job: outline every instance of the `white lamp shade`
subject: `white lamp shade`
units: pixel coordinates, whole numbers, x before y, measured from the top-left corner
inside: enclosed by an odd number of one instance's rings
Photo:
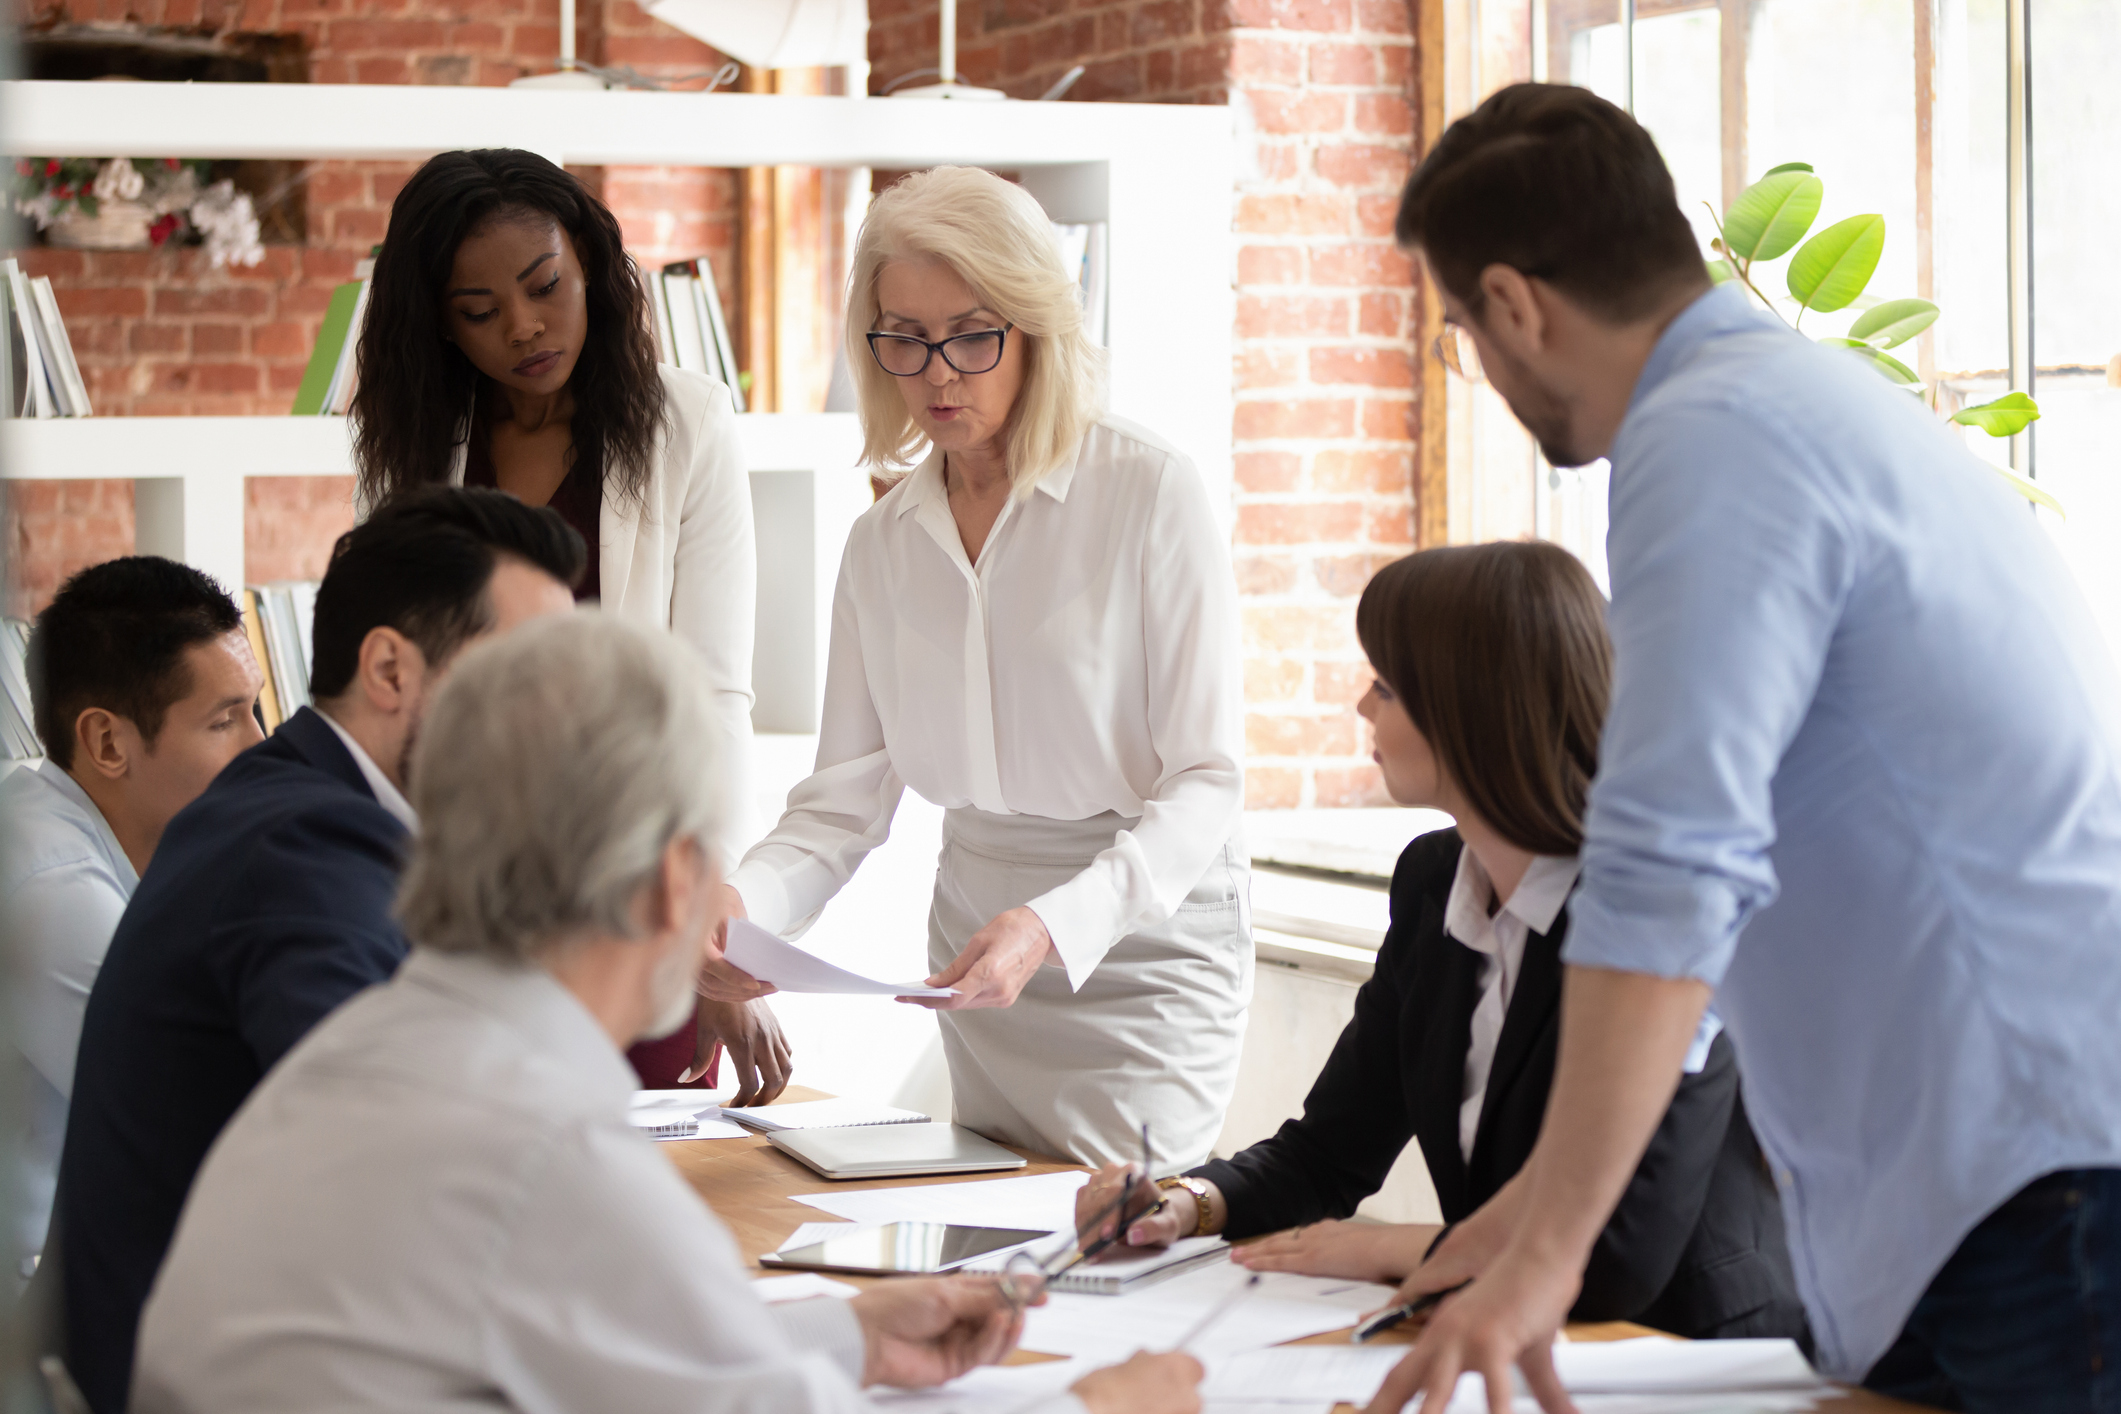
[[[647,13],[751,67],[768,68],[849,65],[867,60],[867,0],[649,0]]]

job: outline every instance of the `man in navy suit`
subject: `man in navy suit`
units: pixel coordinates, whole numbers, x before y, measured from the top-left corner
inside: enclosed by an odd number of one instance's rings
[[[413,813],[405,801],[406,767],[426,706],[457,653],[471,641],[541,615],[569,610],[586,558],[584,542],[557,514],[498,492],[438,487],[389,505],[339,540],[316,600],[311,685],[316,707],[299,710],[269,739],[238,757],[170,824],[116,931],[86,1009],[47,1266],[56,1253],[68,1364],[97,1414],[123,1414],[139,1316],[199,1165],[217,1136],[271,1066],[341,1002],[392,975],[409,950],[391,912]]]

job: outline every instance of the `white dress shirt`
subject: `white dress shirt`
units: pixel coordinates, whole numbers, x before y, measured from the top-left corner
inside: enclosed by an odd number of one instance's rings
[[[948,504],[941,453],[935,453],[858,520],[846,547],[837,588],[816,773],[792,791],[782,821],[746,858],[732,880],[753,920],[780,934],[804,928],[886,834],[904,785],[940,806],[1075,821],[1109,811],[1133,821],[1082,872],[1031,901],[1076,988],[1123,935],[1169,918],[1237,830],[1242,802],[1242,708],[1235,594],[1223,532],[1191,461],[1144,429],[1109,415],[1091,428],[1073,459],[1004,507],[975,564],[968,559]]]
[[[1490,914],[1496,889],[1471,847],[1462,848],[1458,866],[1445,908],[1445,934],[1483,956],[1480,996],[1472,1016],[1460,1119],[1461,1155],[1470,1163],[1488,1084],[1511,996],[1521,973],[1527,937],[1549,932],[1574,886],[1580,865],[1575,857],[1535,856],[1510,898]]]
[[[50,1208],[86,1001],[118,922],[139,881],[134,868],[95,803],[66,771],[48,760],[37,767],[17,767],[0,780],[0,909],[0,926],[10,941],[17,969],[13,1008],[17,1049],[29,1065],[24,1165],[27,1197],[15,1255],[22,1258],[41,1249]]]
[[[858,1387],[865,1340],[850,1308],[831,1298],[766,1307],[753,1294],[730,1236],[662,1153],[624,1118],[636,1081],[620,1052],[578,1001],[544,971],[417,948],[393,981],[363,993],[326,1019],[266,1077],[207,1156],[143,1316],[131,1407],[139,1414],[381,1410],[777,1414],[871,1409]],[[1072,1396],[1051,1407],[1081,1412]]]
[[[417,833],[418,825],[417,817],[405,796],[373,760],[355,738],[324,709],[319,708],[316,713],[332,730],[349,752],[378,803],[410,832]]]

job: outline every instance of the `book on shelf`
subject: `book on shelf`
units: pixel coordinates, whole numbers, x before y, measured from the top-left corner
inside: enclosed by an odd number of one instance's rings
[[[646,275],[660,361],[685,370],[701,372],[728,386],[736,412],[747,410],[733,349],[710,261],[703,257],[669,264]]]
[[[317,582],[284,581],[246,588],[244,595],[245,630],[267,682],[260,703],[268,732],[309,702],[309,668],[313,658],[312,630]]]
[[[9,760],[28,761],[40,758],[45,754],[34,727],[34,715],[26,672],[26,654],[30,625],[25,621],[9,617],[0,626],[0,748]]]
[[[49,278],[26,276],[16,259],[0,260],[0,306],[4,306],[5,337],[0,339],[0,416],[40,417],[75,417],[91,415],[89,397]]]
[[[1108,224],[1104,222],[1088,223],[1053,223],[1061,248],[1063,263],[1077,278],[1085,310],[1085,330],[1092,342],[1102,346],[1107,342],[1106,316],[1108,275]]]
[[[290,413],[295,416],[346,415],[358,383],[358,343],[364,324],[375,257],[382,247],[376,246],[355,266],[355,279],[335,287],[320,328],[318,340],[299,386]]]

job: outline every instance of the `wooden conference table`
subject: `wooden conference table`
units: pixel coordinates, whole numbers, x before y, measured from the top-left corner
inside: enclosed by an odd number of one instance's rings
[[[824,1179],[757,1136],[668,1143],[660,1146],[730,1231],[745,1260],[756,1272],[759,1255],[777,1250],[800,1223],[832,1219],[832,1215],[793,1201],[790,1195],[853,1188],[914,1186],[1034,1175],[1082,1169],[1079,1165],[1018,1149],[1030,1162],[1026,1168],[998,1173],[837,1183]],[[1833,1394],[1813,1407],[1820,1414],[1915,1414],[1917,1407],[1858,1390]],[[1571,1339],[1598,1341],[1653,1334],[1649,1329],[1623,1322],[1570,1326]],[[778,1103],[828,1098],[825,1093],[791,1085]],[[1343,1344],[1348,1338],[1345,1330],[1291,1342],[1297,1344]],[[1411,1343],[1413,1335],[1389,1331],[1379,1340]],[[834,1279],[862,1286],[878,1279],[836,1275]]]

